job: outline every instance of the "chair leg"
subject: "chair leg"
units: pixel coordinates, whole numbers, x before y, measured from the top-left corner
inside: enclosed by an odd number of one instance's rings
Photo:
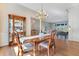
[[[56,52],[56,45],[54,45],[54,55]]]
[[[23,56],[23,52],[22,49],[19,49],[18,52],[18,56]]]
[[[48,56],[50,56],[50,49],[49,47],[47,52]]]
[[[39,46],[37,47],[38,51],[38,55],[40,55],[41,48],[40,50],[41,47]]]

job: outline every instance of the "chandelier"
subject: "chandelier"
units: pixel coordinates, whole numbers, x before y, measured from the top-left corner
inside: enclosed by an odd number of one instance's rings
[[[43,25],[42,24],[43,20],[44,22],[47,17],[48,16],[45,10],[44,9],[42,3],[41,5],[41,9],[37,11],[37,13],[36,18],[40,20],[40,33],[41,33],[43,28],[42,27]]]
[[[36,18],[37,18],[42,21],[44,21],[47,17],[48,16],[46,12],[43,7],[43,5],[41,5],[41,10],[40,8],[37,12]]]

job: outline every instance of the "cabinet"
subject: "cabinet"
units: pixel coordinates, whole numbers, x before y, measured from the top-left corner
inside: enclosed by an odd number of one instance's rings
[[[18,33],[19,35],[19,37],[27,35],[26,34],[26,25],[25,27],[26,23],[26,17],[14,15],[9,14],[8,16],[9,18],[9,43],[10,41],[12,45],[14,43],[14,39],[15,33]]]

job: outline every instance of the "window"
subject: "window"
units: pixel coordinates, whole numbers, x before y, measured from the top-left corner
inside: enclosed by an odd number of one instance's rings
[[[60,26],[60,24],[57,24],[57,26]]]

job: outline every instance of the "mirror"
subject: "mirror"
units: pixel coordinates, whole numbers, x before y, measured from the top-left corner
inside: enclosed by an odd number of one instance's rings
[[[53,23],[50,23],[45,21],[41,21],[41,31],[40,28],[40,20],[39,19],[31,18],[31,35],[34,36],[32,35],[36,35],[40,34],[40,30],[42,34],[43,32],[44,34],[52,32],[50,31],[56,28],[55,27]]]
[[[40,21],[37,19],[31,18],[31,36],[38,35],[40,31]]]

